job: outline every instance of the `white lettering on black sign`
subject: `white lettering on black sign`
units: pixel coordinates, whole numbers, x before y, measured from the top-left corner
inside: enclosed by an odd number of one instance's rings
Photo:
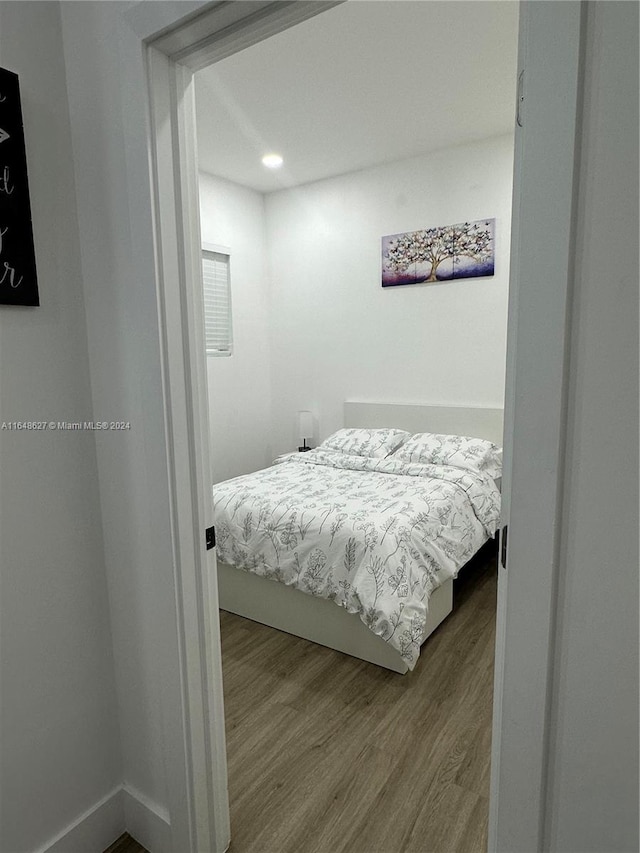
[[[39,302],[28,183],[26,157],[18,78],[15,73],[0,68],[0,304],[38,306]]]

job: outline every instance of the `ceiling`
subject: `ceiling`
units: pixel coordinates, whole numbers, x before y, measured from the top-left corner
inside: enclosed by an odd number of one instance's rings
[[[514,123],[518,12],[518,2],[507,0],[350,0],[215,64],[196,74],[196,99],[200,169],[265,193],[512,131]],[[285,158],[282,169],[273,172],[262,165],[261,156],[275,150]]]

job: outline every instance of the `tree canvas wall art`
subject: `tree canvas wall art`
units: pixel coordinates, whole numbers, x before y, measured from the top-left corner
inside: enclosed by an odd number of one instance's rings
[[[382,287],[422,283],[434,283],[448,280],[494,276],[495,236],[495,219],[472,221],[382,237]]]

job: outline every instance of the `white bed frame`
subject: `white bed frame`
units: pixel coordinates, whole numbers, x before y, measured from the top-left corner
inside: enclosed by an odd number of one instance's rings
[[[409,668],[396,650],[365,627],[358,617],[331,602],[218,562],[218,581],[220,608],[400,673],[406,673]],[[503,410],[475,407],[451,407],[415,404],[400,404],[357,402],[344,402],[344,426],[354,428],[394,427],[413,432],[431,432],[475,436],[502,445]],[[423,643],[452,610],[453,581],[449,580],[435,591],[430,598]]]

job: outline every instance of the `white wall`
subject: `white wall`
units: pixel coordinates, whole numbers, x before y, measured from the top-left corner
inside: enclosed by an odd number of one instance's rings
[[[274,459],[269,426],[271,417],[270,352],[268,320],[268,293],[264,199],[262,194],[201,172],[200,179],[200,200],[202,241],[226,246],[230,249],[233,338],[233,354],[229,357],[207,356],[210,407],[211,459],[213,483],[265,467]]]
[[[1,591],[0,596],[1,658],[0,688],[2,708],[0,743],[1,801],[0,848],[11,853],[30,851],[45,845],[111,792],[121,781],[121,762],[94,436],[91,432],[0,432]],[[59,6],[54,3],[1,3],[0,8],[0,64],[20,75],[41,307],[31,308],[0,306],[0,421],[40,420],[78,421],[93,420],[71,143]],[[90,840],[101,850],[123,829],[119,798],[115,807]]]
[[[509,135],[385,165],[266,196],[272,348],[273,449],[279,453],[296,447],[295,412],[309,408],[317,418],[317,440],[342,426],[342,404],[345,399],[499,406],[503,405],[513,141]],[[380,236],[437,225],[496,217],[496,264],[493,278],[387,288],[380,287]]]
[[[584,117],[581,135],[576,263],[571,330],[568,437],[562,549],[550,766],[548,849],[585,853],[638,850],[638,257],[638,5],[632,2],[589,3],[584,84]]]
[[[156,853],[170,844],[168,809],[174,789],[178,801],[184,796],[180,771],[181,749],[171,735],[180,733],[178,661],[168,480],[151,211],[143,57],[138,38],[124,19],[129,3],[86,2],[61,4],[78,206],[93,405],[96,415],[130,421],[132,429],[120,434],[100,433],[96,444],[104,533],[105,557],[112,615],[112,630],[123,760],[123,781],[136,799],[139,816],[127,815],[139,841]],[[130,206],[131,198],[139,199],[139,207]]]

